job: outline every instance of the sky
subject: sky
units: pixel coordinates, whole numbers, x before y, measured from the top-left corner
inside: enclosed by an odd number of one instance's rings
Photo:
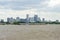
[[[5,19],[5,21],[7,17],[14,17],[12,18],[18,17],[25,18],[26,17],[26,13],[27,14],[31,15],[29,16],[32,17],[36,14],[41,18],[46,18],[46,20],[60,20],[60,0],[0,0],[0,19]]]

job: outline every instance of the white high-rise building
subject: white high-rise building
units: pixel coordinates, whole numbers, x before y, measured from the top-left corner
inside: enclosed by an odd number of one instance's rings
[[[16,22],[20,22],[20,18],[18,17],[16,17]]]
[[[27,14],[26,17],[26,22],[29,23],[29,14]]]
[[[7,18],[7,22],[11,23],[15,22],[15,18],[14,20],[11,16],[11,18]]]
[[[37,20],[37,21],[41,22],[41,20],[39,16]]]
[[[35,22],[33,17],[30,17],[29,20],[29,22]]]
[[[38,20],[38,15],[34,15],[34,21],[37,22]]]

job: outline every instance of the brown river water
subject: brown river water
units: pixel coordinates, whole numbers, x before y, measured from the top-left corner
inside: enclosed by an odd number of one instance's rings
[[[0,25],[0,40],[60,40],[60,25]]]

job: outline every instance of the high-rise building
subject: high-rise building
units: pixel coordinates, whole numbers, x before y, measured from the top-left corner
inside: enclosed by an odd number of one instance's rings
[[[15,22],[15,18],[14,20],[11,16],[11,18],[7,18],[7,22],[11,23]]]
[[[9,23],[10,22],[10,18],[7,18],[7,22]]]
[[[16,22],[20,22],[20,18],[18,17],[16,17]]]
[[[33,17],[30,17],[29,20],[29,22],[35,22]]]
[[[37,22],[38,20],[38,15],[34,15],[34,21]]]
[[[26,22],[29,23],[29,14],[27,14],[26,17]]]
[[[45,22],[45,18],[42,18],[42,22]]]
[[[41,20],[39,16],[37,20],[39,22],[41,22]]]

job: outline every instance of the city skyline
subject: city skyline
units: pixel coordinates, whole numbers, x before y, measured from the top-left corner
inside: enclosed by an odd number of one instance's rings
[[[2,19],[0,19],[1,22],[2,20],[6,22],[10,20],[14,22],[14,21],[18,21],[23,20],[22,23],[25,19],[26,22],[32,21],[30,22],[35,22],[33,21],[37,22],[37,20],[40,21],[44,21],[42,22],[46,21],[54,21],[58,20],[59,21],[58,19],[54,20],[48,19],[50,20],[45,19],[47,18],[42,18],[40,17],[36,14],[32,16],[31,16],[28,14],[27,13],[25,18],[22,18],[18,16],[14,18],[15,17],[7,17],[6,20]]]
[[[18,17],[25,18],[27,13],[28,14],[31,16],[34,16],[32,15],[36,14],[40,17],[42,18],[46,18],[47,20],[51,19],[49,20],[58,20],[56,19],[60,20],[60,0],[0,0],[0,19],[5,19],[5,21],[7,17],[11,17],[15,18]]]

